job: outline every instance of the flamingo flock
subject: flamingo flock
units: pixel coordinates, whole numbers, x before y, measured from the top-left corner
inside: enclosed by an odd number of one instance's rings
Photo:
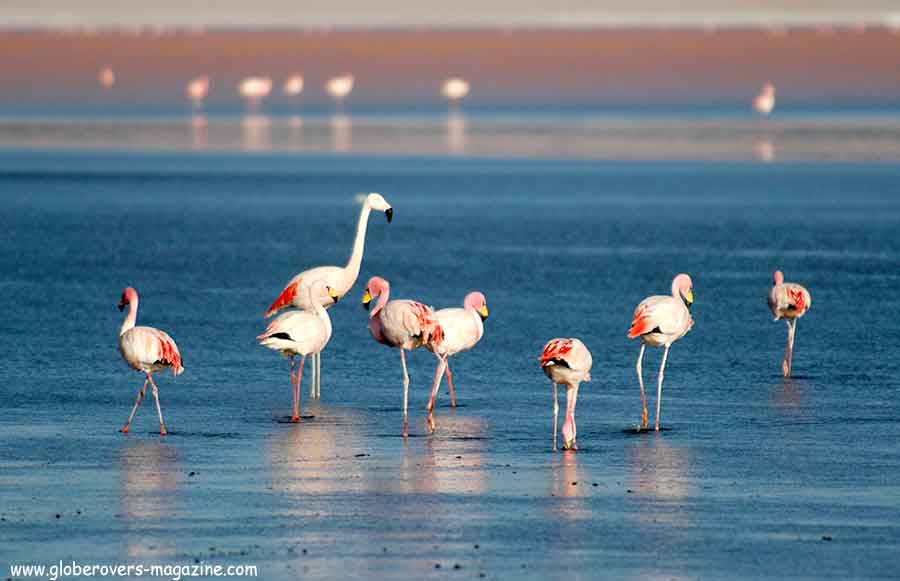
[[[300,422],[301,384],[307,356],[313,358],[310,398],[321,397],[321,353],[332,338],[332,325],[328,310],[352,289],[360,272],[369,217],[373,210],[384,213],[389,224],[393,219],[393,207],[379,193],[370,193],[363,199],[350,258],[345,266],[321,266],[304,270],[291,279],[265,313],[266,318],[288,308],[271,322],[257,338],[260,344],[290,359],[292,423]],[[368,331],[376,342],[399,350],[402,372],[402,437],[409,436],[409,377],[405,353],[424,348],[435,356],[437,364],[426,410],[429,432],[435,431],[434,408],[442,380],[446,374],[451,407],[457,406],[449,357],[474,348],[484,336],[484,323],[488,316],[487,297],[477,290],[466,294],[461,307],[436,310],[420,301],[390,298],[391,284],[380,275],[368,279],[360,302],[369,313]],[[635,307],[627,337],[641,342],[636,368],[641,399],[640,431],[648,431],[648,411],[642,371],[642,361],[647,346],[664,348],[658,375],[654,431],[660,431],[662,389],[669,348],[692,329],[693,282],[689,275],[681,272],[672,279],[670,294],[648,296]],[[553,450],[556,452],[559,433],[565,450],[577,450],[576,406],[580,384],[591,381],[592,353],[580,338],[555,338],[547,342],[537,360],[553,387]],[[119,346],[122,357],[130,367],[146,376],[126,424],[119,431],[127,433],[145,394],[148,383],[152,387],[162,436],[167,434],[153,372],[171,368],[174,377],[185,371],[180,352],[172,337],[158,329],[136,325],[139,296],[134,287],[124,289],[118,308],[130,307],[120,329]],[[782,271],[776,269],[767,302],[775,320],[783,319],[789,326],[781,373],[788,379],[791,375],[797,321],[808,312],[812,302],[810,292],[800,284],[785,282]],[[558,425],[558,386],[566,388],[566,412],[561,431]]]

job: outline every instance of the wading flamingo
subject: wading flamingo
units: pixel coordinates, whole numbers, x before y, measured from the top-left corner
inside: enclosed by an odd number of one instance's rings
[[[761,92],[753,99],[753,107],[758,113],[764,116],[768,116],[773,111],[775,104],[775,86],[768,82],[763,85]]]
[[[551,340],[545,345],[539,360],[544,373],[550,378],[553,386],[553,414],[554,418],[553,439],[553,450],[557,451],[558,413],[559,412],[557,385],[566,385],[567,409],[562,431],[564,449],[577,450],[575,412],[578,390],[581,382],[591,380],[590,372],[592,365],[592,355],[583,342],[576,338],[557,338]]]
[[[399,348],[403,373],[403,427],[402,434],[405,439],[408,435],[408,396],[409,378],[406,365],[405,351],[419,348],[431,343],[439,346],[443,339],[443,332],[431,308],[421,303],[409,300],[389,300],[390,288],[388,281],[381,277],[375,276],[368,281],[362,300],[363,306],[369,311],[372,300],[377,297],[378,301],[370,311],[369,329],[372,336],[378,342],[393,348]]]
[[[298,274],[289,281],[278,297],[265,313],[265,317],[270,317],[281,309],[292,306],[312,313],[313,306],[308,299],[308,293],[304,290],[312,281],[320,279],[329,287],[338,293],[338,297],[343,297],[354,285],[358,276],[364,251],[365,238],[369,215],[372,210],[383,211],[389,224],[392,220],[393,210],[390,204],[378,193],[370,193],[365,199],[360,212],[352,253],[345,267],[333,266],[322,266],[309,269]],[[313,376],[310,387],[310,397],[316,399],[320,397],[321,354],[315,353],[312,359]],[[327,308],[335,304],[328,292],[323,292],[318,295],[313,295],[313,301]]]
[[[272,320],[265,332],[257,337],[261,344],[273,350],[278,351],[290,359],[293,408],[292,422],[299,422],[300,389],[306,356],[318,354],[327,344],[332,334],[332,325],[326,310],[320,303],[312,298],[326,293],[334,304],[340,299],[336,291],[319,279],[308,286],[306,290],[307,299],[314,309],[310,311],[289,311]],[[300,365],[295,377],[295,363],[293,358],[297,355],[301,356]]]
[[[788,337],[782,367],[784,377],[790,377],[792,369],[792,359],[797,320],[807,312],[811,305],[811,296],[806,288],[796,283],[785,283],[783,273],[779,270],[775,270],[773,277],[773,285],[768,296],[768,304],[775,320],[784,319],[788,327]]]
[[[171,367],[174,376],[181,374],[184,370],[179,350],[174,340],[166,333],[153,327],[135,326],[139,301],[138,293],[134,288],[128,287],[123,291],[119,304],[119,310],[123,311],[126,305],[130,305],[129,311],[121,327],[119,339],[119,347],[123,358],[130,367],[147,375],[145,380],[129,417],[119,432],[128,433],[130,425],[145,394],[148,382],[151,384],[160,423],[160,435],[166,435],[167,431],[161,411],[157,387],[152,377],[153,372]]]
[[[689,309],[693,301],[692,281],[688,274],[679,274],[673,279],[671,295],[657,295],[648,297],[639,303],[635,310],[628,334],[629,338],[641,337],[641,347],[636,366],[640,386],[642,405],[641,430],[647,429],[648,419],[646,400],[642,375],[642,359],[647,345],[654,347],[665,346],[658,377],[657,408],[656,413],[655,430],[659,430],[662,387],[667,356],[670,346],[676,341],[686,335],[694,324]]]
[[[436,371],[430,399],[427,407],[430,429],[434,431],[434,424],[432,415],[443,374],[446,372],[451,403],[452,408],[456,406],[453,378],[448,361],[449,357],[473,347],[480,341],[484,332],[483,322],[489,316],[485,296],[480,292],[474,291],[465,296],[462,308],[448,308],[435,311],[434,315],[443,332],[443,341],[439,344],[429,343],[425,346],[436,355],[439,361]]]

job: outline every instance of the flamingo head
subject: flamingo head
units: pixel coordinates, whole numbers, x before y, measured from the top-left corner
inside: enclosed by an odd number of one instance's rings
[[[118,307],[120,311],[124,310],[125,306],[137,302],[138,298],[138,294],[136,290],[132,287],[126,287],[122,293]]]
[[[474,291],[465,296],[463,306],[467,309],[474,309],[479,315],[483,322],[489,315],[485,296],[480,292]]]
[[[683,273],[678,275],[673,279],[672,286],[672,295],[681,298],[687,306],[693,305],[694,299],[692,285],[692,281],[689,275]]]
[[[331,299],[333,303],[337,303],[339,301],[340,297],[336,290],[326,284],[324,280],[318,279],[313,282],[310,286],[310,297],[322,297],[326,295]]]
[[[383,278],[378,276],[374,276],[368,280],[361,302],[363,306],[366,310],[369,310],[372,300],[378,297],[389,289],[389,282]]]
[[[784,283],[784,276],[781,270],[776,270],[773,275],[773,286],[776,286]]]
[[[393,210],[390,204],[378,193],[370,193],[366,198],[366,204],[371,208],[385,213],[388,223],[392,222]]]

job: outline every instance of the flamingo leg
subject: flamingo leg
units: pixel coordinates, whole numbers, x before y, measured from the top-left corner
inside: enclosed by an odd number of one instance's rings
[[[577,401],[578,389],[578,385],[574,386],[567,386],[567,418],[570,418],[572,423],[572,438],[570,442],[564,442],[564,448],[573,450],[577,450],[577,429],[575,421],[575,410]]]
[[[400,350],[403,373],[403,428],[402,435],[404,438],[408,437],[408,394],[409,378],[405,358],[405,351],[402,347]]]
[[[300,422],[299,407],[301,396],[301,389],[303,369],[305,363],[306,355],[303,355],[298,369],[296,386],[295,390],[296,396],[294,403],[293,414],[291,420],[292,422],[296,423]]]
[[[298,395],[297,390],[297,385],[295,371],[295,357],[292,355],[290,358],[291,373],[290,371],[291,382],[292,408],[296,407]]]
[[[642,360],[645,352],[646,344],[642,342],[638,360],[637,358],[636,369],[639,381],[642,405],[641,424],[641,429],[646,430],[648,426],[648,417],[646,399],[644,385],[642,375]]]
[[[446,362],[446,375],[448,383],[448,387],[451,405],[451,407],[456,407],[456,402],[454,386],[453,381],[453,375],[450,369],[449,365],[449,361],[445,360]]]
[[[141,389],[138,394],[136,401],[129,417],[126,423],[119,431],[123,433],[128,433],[130,425],[143,398],[144,397],[148,382],[145,378],[145,381]]]
[[[318,354],[312,354],[311,368],[312,376],[310,382],[310,391],[309,395],[310,399],[315,399],[316,395],[316,382],[318,378],[317,373],[317,368],[316,363]]]
[[[435,428],[435,423],[433,417],[433,411],[437,396],[439,391],[441,380],[447,365],[446,357],[439,357],[439,362],[435,372],[434,380],[432,388],[431,395],[427,408],[428,414],[428,423],[429,429],[432,433]]]
[[[158,389],[153,379],[151,374],[148,374],[148,379],[152,387],[152,392],[154,396],[160,424],[160,435],[163,436],[167,435],[167,431],[164,422],[161,410],[160,402],[158,393]]]
[[[321,399],[321,352],[316,354],[315,362],[316,360],[316,399]]]
[[[667,356],[670,346],[666,344],[660,368],[658,380],[657,407],[656,413],[655,430],[659,432],[659,426],[661,403],[662,387]]]
[[[559,405],[558,404],[558,387],[556,383],[551,381],[553,388],[553,415],[554,419],[553,438],[553,451],[556,452],[558,448],[557,447],[558,418]]]
[[[790,377],[792,370],[793,347],[796,328],[796,318],[792,321],[787,318],[786,323],[788,327],[788,334],[782,367],[783,375],[785,378]]]

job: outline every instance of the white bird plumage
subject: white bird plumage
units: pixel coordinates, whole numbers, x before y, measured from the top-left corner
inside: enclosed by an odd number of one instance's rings
[[[562,429],[564,449],[577,450],[577,432],[575,420],[575,412],[578,391],[581,383],[591,380],[592,356],[589,350],[579,338],[555,338],[546,343],[539,358],[542,370],[551,380],[553,387],[553,414],[554,418],[553,439],[553,450],[557,451],[558,415],[558,385],[566,385],[567,405],[566,417]]]

